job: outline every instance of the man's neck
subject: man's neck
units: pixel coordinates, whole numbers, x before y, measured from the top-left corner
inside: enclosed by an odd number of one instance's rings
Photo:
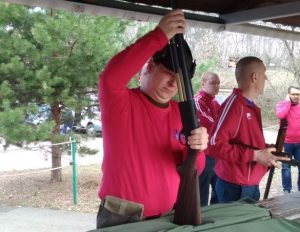
[[[148,95],[142,91],[142,92],[150,102],[151,103],[156,106],[162,108],[167,108],[169,105],[168,101],[167,103],[160,103],[156,101]]]
[[[203,92],[208,96],[212,97],[213,98],[216,96],[209,93],[204,90],[200,90]]]
[[[249,100],[251,101],[255,101],[253,100],[257,97],[252,93],[250,92],[252,91],[246,91],[242,89],[240,89],[241,91],[242,96],[243,96]]]

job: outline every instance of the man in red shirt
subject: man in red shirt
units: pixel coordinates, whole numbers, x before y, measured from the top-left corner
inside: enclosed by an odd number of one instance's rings
[[[255,105],[254,101],[259,95],[263,93],[266,77],[265,73],[266,69],[262,61],[256,57],[244,57],[238,61],[235,72],[238,88],[235,88],[232,93],[221,106],[218,117],[210,131],[209,146],[207,153],[215,158],[215,171],[218,178],[216,184],[216,191],[219,202],[226,202],[235,201],[245,197],[251,198],[256,201],[259,200],[260,195],[259,188],[259,183],[266,172],[268,167],[277,165],[276,161],[281,160],[289,160],[288,158],[275,156],[271,153],[276,148],[266,148],[262,127],[261,116],[260,109]]]
[[[300,106],[299,102],[300,96],[300,88],[292,86],[288,88],[288,94],[285,100],[279,101],[276,105],[275,111],[277,119],[284,119],[288,122],[287,129],[285,139],[284,148],[285,152],[293,156],[294,159],[300,161]],[[283,192],[290,193],[292,189],[291,170],[290,165],[283,163],[281,172],[282,176],[282,182]],[[297,190],[300,191],[300,167],[298,166]]]
[[[201,87],[200,91],[196,94],[194,98],[197,112],[197,116],[199,120],[199,124],[205,127],[209,133],[212,123],[217,119],[218,111],[220,107],[219,103],[216,101],[215,96],[219,93],[220,82],[219,77],[216,73],[212,72],[204,72],[201,78]],[[218,203],[217,196],[215,192],[215,184],[217,178],[214,171],[214,159],[210,156],[206,156],[205,167],[203,171],[199,177],[200,197],[200,202],[201,206],[208,206],[209,191],[210,185],[212,190],[211,195],[210,204]]]
[[[178,103],[172,100],[177,91],[177,86],[168,49],[168,40],[178,33],[183,33],[185,28],[185,19],[181,10],[174,10],[164,16],[156,28],[116,55],[110,60],[99,77],[99,101],[101,108],[101,114],[103,126],[103,145],[104,153],[102,167],[103,174],[98,194],[102,201],[109,195],[144,205],[144,217],[155,217],[172,210],[176,200],[179,184],[179,177],[176,166],[184,160],[186,155],[186,146],[180,143],[179,137],[182,126],[179,110]],[[201,173],[204,167],[205,159],[202,151],[207,148],[208,134],[203,126],[192,131],[187,141],[191,148],[199,151],[197,162],[198,173]],[[131,78],[142,69],[140,76],[140,88],[128,89],[127,85]],[[103,216],[100,206],[97,218],[97,228],[101,227]],[[189,67],[194,66],[192,57],[189,57]]]

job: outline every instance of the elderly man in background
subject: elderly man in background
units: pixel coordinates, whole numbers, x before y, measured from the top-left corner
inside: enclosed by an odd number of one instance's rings
[[[200,91],[196,94],[194,98],[196,107],[196,111],[199,122],[201,126],[203,126],[209,131],[213,123],[217,119],[218,110],[220,107],[219,103],[216,101],[215,96],[219,93],[220,82],[219,77],[216,73],[212,72],[204,72],[201,78],[201,86]],[[216,176],[214,170],[214,158],[206,155],[205,167],[202,173],[199,177],[200,197],[200,202],[201,206],[207,206],[209,201],[209,197],[210,185],[211,187],[211,195],[210,204],[218,203],[217,198],[215,191]]]

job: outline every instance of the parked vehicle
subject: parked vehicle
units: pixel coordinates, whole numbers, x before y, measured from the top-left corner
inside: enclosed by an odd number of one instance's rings
[[[99,110],[98,106],[89,106],[91,107],[86,107],[81,113],[81,118],[80,123],[74,126],[75,131],[82,131],[86,132],[87,135],[92,136],[102,136],[102,130],[101,113]]]
[[[28,114],[25,119],[25,123],[35,126],[36,126],[51,119],[51,113],[50,106],[45,104],[44,104],[37,106],[37,112]]]
[[[27,115],[24,122],[33,126],[37,126],[40,124],[51,120],[51,109],[49,105],[45,104],[42,104],[37,106],[37,110],[35,113],[31,113]],[[74,112],[71,110],[65,107],[64,106],[61,110],[60,121],[60,132],[61,134],[65,134],[71,131],[74,121]]]
[[[216,101],[221,105],[227,98],[232,92],[232,89],[220,89],[218,95],[215,96]]]
[[[226,99],[228,96],[220,95],[216,95],[215,98],[217,102],[221,105]]]

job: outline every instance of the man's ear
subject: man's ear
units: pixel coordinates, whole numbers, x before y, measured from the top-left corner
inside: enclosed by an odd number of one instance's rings
[[[250,75],[250,78],[251,82],[256,82],[257,78],[257,73],[256,72],[252,72]]]
[[[153,69],[155,65],[154,61],[152,60],[154,59],[151,59],[148,61],[147,70],[149,74]]]

